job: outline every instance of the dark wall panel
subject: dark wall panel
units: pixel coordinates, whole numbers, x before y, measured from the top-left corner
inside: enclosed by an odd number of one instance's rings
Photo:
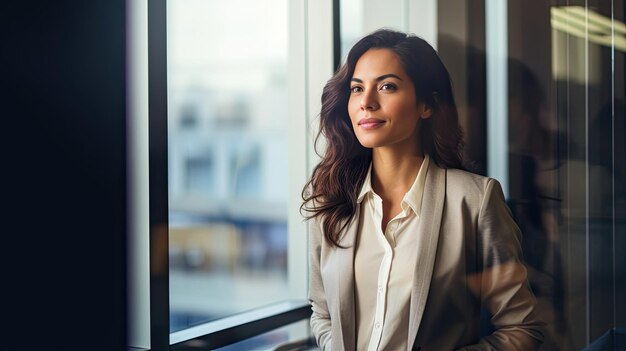
[[[3,318],[9,326],[2,349],[61,349],[120,350],[126,347],[126,201],[125,0],[111,0],[102,2],[3,2],[0,6],[2,33],[0,112],[3,120],[3,195],[4,205],[3,246],[5,256],[3,290],[8,311],[3,311]]]

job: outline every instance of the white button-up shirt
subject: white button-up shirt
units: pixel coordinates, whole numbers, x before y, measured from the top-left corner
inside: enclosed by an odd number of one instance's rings
[[[417,260],[417,228],[421,210],[423,190],[430,158],[426,155],[413,184],[402,200],[400,213],[388,222],[385,233],[382,233],[382,200],[373,190],[371,184],[371,164],[357,201],[361,207],[361,214],[359,220],[359,232],[354,259],[356,320],[356,340],[357,350],[406,350],[408,335],[410,297]]]

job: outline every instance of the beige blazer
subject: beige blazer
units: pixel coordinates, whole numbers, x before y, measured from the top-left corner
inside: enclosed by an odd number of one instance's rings
[[[426,178],[420,222],[416,234],[419,238],[416,268],[410,300],[410,317],[408,339],[408,350],[434,351],[457,350],[536,350],[542,342],[544,325],[535,314],[535,300],[527,281],[527,272],[522,260],[520,241],[521,234],[507,206],[499,183],[493,179],[454,169],[445,170],[436,166],[433,161],[430,165]],[[354,248],[359,222],[359,210],[341,235],[340,242],[346,249],[332,247],[325,241],[319,218],[309,220],[310,258],[310,275],[309,298],[312,307],[311,328],[321,350],[355,350]],[[495,332],[480,339],[480,306],[490,312]]]

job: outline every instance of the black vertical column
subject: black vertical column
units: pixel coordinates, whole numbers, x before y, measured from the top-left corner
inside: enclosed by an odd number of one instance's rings
[[[338,70],[341,64],[341,17],[340,4],[341,0],[333,0],[333,71]]]
[[[614,241],[613,245],[614,253],[614,264],[615,274],[614,278],[615,286],[614,294],[615,308],[614,314],[615,318],[615,327],[626,329],[626,142],[624,137],[626,133],[626,52],[615,49],[614,64],[614,97],[613,108],[614,122],[613,127],[615,184],[614,190]],[[612,0],[615,21],[626,22],[626,6],[623,0]]]
[[[168,149],[167,138],[167,32],[166,28],[167,20],[166,12],[167,8],[166,0],[150,0],[148,4],[149,102],[149,149],[150,233],[150,283],[151,351],[169,350],[169,291],[168,234],[169,230],[168,217],[168,182],[167,153]]]

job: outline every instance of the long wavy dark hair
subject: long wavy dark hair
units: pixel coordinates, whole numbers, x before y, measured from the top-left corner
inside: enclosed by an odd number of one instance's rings
[[[317,217],[323,218],[322,229],[328,243],[337,247],[342,247],[339,243],[341,232],[352,220],[356,210],[358,194],[366,177],[372,155],[371,149],[363,147],[359,142],[353,130],[347,107],[350,93],[350,83],[357,61],[369,49],[389,49],[398,56],[407,74],[411,79],[415,87],[417,101],[425,104],[431,108],[433,112],[431,117],[420,122],[420,140],[422,149],[440,168],[464,168],[461,152],[462,144],[462,132],[458,122],[458,114],[453,95],[449,73],[436,52],[426,41],[416,36],[388,29],[380,29],[360,39],[351,49],[346,60],[324,87],[321,100],[320,129],[315,140],[316,153],[320,136],[325,136],[326,148],[302,192],[303,203],[300,209],[307,212],[306,219]]]

